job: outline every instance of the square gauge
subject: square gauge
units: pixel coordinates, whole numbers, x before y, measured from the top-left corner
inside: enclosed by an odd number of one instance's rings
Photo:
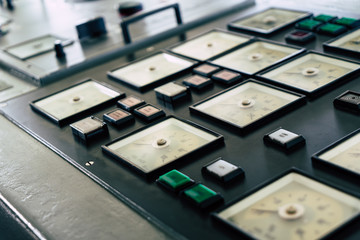
[[[196,62],[191,60],[185,59],[181,57],[165,52],[159,52],[155,54],[138,60],[116,69],[108,72],[108,76],[114,79],[124,83],[141,91],[148,89],[156,85],[159,85],[170,78],[182,73],[187,70],[191,68]]]
[[[115,104],[118,99],[124,97],[125,94],[110,87],[91,79],[89,79],[74,85],[55,93],[34,101],[30,103],[30,107],[35,111],[46,117],[60,126],[70,123],[93,111],[104,106],[114,103]]]
[[[8,89],[14,87],[8,83],[4,81],[0,80],[0,92]]]
[[[328,88],[342,80],[347,80],[360,69],[360,64],[343,59],[338,58],[311,51],[305,54],[287,62],[282,65],[260,74],[259,76],[272,83],[308,95],[309,97],[313,97],[322,92],[327,90]]]
[[[25,60],[32,57],[40,55],[44,53],[49,52],[54,50],[54,43],[56,40],[60,40],[63,47],[67,46],[72,44],[74,42],[71,40],[52,35],[46,35],[41,37],[40,37],[29,40],[12,46],[6,48],[5,51],[6,52],[22,60]]]
[[[211,61],[212,64],[244,73],[250,75],[254,74],[259,71],[269,67],[274,64],[293,56],[303,51],[303,49],[299,48],[292,47],[285,45],[262,40],[258,40],[231,52],[225,55],[215,59]]]
[[[298,106],[306,103],[305,96],[291,92],[252,80],[248,80],[248,81],[241,83],[212,96],[200,102],[190,106],[190,111],[204,116],[220,122],[226,125],[234,128],[240,133],[244,133],[251,129],[260,125],[264,122],[268,121],[281,115],[285,112],[293,109]]]
[[[360,58],[360,28],[346,34],[342,35],[339,37],[331,40],[323,44],[324,50],[352,56]]]
[[[312,156],[313,163],[321,163],[327,166],[329,166],[355,175],[360,178],[360,128],[345,137],[334,143],[322,150]]]
[[[250,40],[252,38],[249,36],[240,35],[229,32],[218,30],[212,30],[212,31],[202,34],[191,39],[187,41],[176,45],[170,48],[170,51],[181,55],[193,59],[200,61],[204,61],[208,60],[233,48]]]
[[[143,175],[148,177],[162,171],[166,166],[184,158],[193,153],[214,145],[223,141],[223,136],[202,127],[191,122],[183,120],[170,116],[161,121],[145,127],[136,131],[119,138],[106,145],[102,146],[103,151],[107,154],[122,162],[130,166]]]
[[[248,238],[264,240],[269,239],[304,239],[308,240],[323,239],[355,218],[359,217],[360,211],[360,199],[326,184],[309,177],[297,170],[294,169],[273,181],[260,187],[243,198],[235,201],[213,215],[217,221],[232,228]]]
[[[265,10],[237,20],[233,21],[228,24],[228,28],[232,30],[243,30],[263,34],[269,34],[273,33],[294,23],[303,19],[310,17],[312,14],[308,12],[299,11],[276,8],[270,8]]]
[[[360,92],[357,92],[349,90],[343,93],[339,96],[334,99],[333,103],[336,108],[341,109],[346,111],[351,112],[355,114],[360,114]]]

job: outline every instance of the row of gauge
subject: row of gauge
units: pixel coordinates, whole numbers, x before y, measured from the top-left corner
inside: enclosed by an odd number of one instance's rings
[[[245,134],[269,120],[277,117],[306,103],[306,97],[313,99],[342,82],[357,76],[360,70],[360,63],[296,47],[216,29],[171,47],[166,51],[161,51],[108,72],[108,76],[141,92],[155,88],[156,97],[171,104],[189,96],[190,90],[202,91],[217,81],[229,88],[190,106],[190,111],[228,126],[240,134]],[[223,136],[192,122],[172,116],[164,118],[164,111],[134,96],[128,96],[103,83],[89,79],[61,91],[31,102],[31,108],[60,126],[70,123],[74,134],[84,140],[106,133],[106,124],[100,119],[91,117],[75,122],[87,114],[108,104],[117,103],[122,110],[118,109],[105,114],[103,119],[115,125],[120,125],[132,121],[132,114],[150,122],[160,120],[119,138],[101,147],[104,153],[130,166],[143,176],[158,177],[166,166],[190,154],[223,142]],[[360,215],[360,200],[356,197],[313,179],[304,172],[294,169],[256,191],[214,213],[214,219],[241,232],[250,237],[262,239],[290,239],[294,237],[302,239],[317,239],[328,235]],[[348,172],[356,176],[360,175],[359,163],[360,155],[360,129],[313,155],[313,160]],[[187,176],[177,171],[171,171],[160,176],[157,181],[161,185],[184,196],[196,205],[207,207],[222,200],[220,195],[200,184],[196,184]],[[204,171],[224,180],[236,175],[242,175],[242,170],[220,159],[204,167]],[[266,135],[265,140],[287,148],[304,142],[301,136],[283,129],[279,129]],[[334,106],[359,114],[359,92],[348,91],[335,99]],[[258,24],[256,18],[261,16],[260,22],[269,29],[278,29],[279,18],[274,17],[274,13],[267,15],[262,12],[255,15],[255,20],[246,19],[247,22]],[[269,9],[288,17],[281,27],[308,16],[308,13],[278,9]],[[191,76],[182,80],[183,85],[175,82],[166,83],[190,72]],[[339,39],[343,45],[347,41],[352,33]],[[242,80],[250,76],[257,79]]]

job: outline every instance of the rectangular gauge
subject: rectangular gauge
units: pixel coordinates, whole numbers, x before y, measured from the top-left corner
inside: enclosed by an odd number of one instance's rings
[[[125,96],[125,94],[108,86],[94,80],[89,79],[42,98],[34,101],[30,103],[31,108],[35,111],[46,117],[60,126],[70,123],[95,110],[102,107],[113,103],[115,104],[117,100]]]
[[[305,50],[301,48],[293,47],[269,41],[262,40],[258,40],[250,43],[229,53],[219,57],[211,61],[209,63],[240,72],[248,75],[252,75],[271,66],[284,60],[294,56]]]
[[[228,28],[232,30],[239,31],[246,31],[263,34],[271,34],[288,26],[308,17],[312,16],[312,14],[308,12],[293,10],[284,9],[276,8],[270,8],[263,11],[233,21],[228,24]]]
[[[247,132],[252,129],[259,126],[265,122],[278,117],[284,113],[306,103],[305,96],[277,88],[251,79],[247,81],[234,86],[210,97],[200,102],[190,106],[190,111],[218,121],[236,129],[240,134]]]
[[[265,72],[259,74],[264,80],[276,85],[295,91],[302,93],[310,97],[314,97],[327,90],[332,86],[344,80],[348,80],[360,70],[360,63],[354,62],[311,51],[307,52],[307,53],[289,61],[280,66],[275,67]]]
[[[189,121],[179,119],[173,116],[169,117],[119,138],[106,145],[102,146],[102,150],[109,155],[131,167],[143,175],[147,177],[153,176],[161,172],[166,166],[186,157],[190,154],[204,149],[218,143],[223,142],[223,136]]]
[[[217,212],[213,214],[214,220],[233,229],[240,234],[245,237],[262,240],[275,239],[304,239],[309,240],[322,239],[327,237],[356,218],[360,216],[360,199],[350,194],[324,183],[310,177],[296,169],[292,169],[273,181],[261,186],[244,197],[235,201]]]
[[[350,173],[360,178],[360,128],[327,147],[312,156],[312,161],[315,163],[319,163],[337,170],[338,169],[347,173]]]
[[[40,55],[44,53],[49,52],[54,50],[54,43],[56,40],[60,40],[63,46],[64,47],[69,45],[73,43],[73,41],[71,40],[56,36],[52,35],[47,35],[36,38],[17,44],[6,48],[5,51],[6,52],[13,56],[22,60],[26,60],[26,59]]]
[[[171,47],[168,49],[172,52],[189,58],[200,61],[205,61],[213,58],[220,54],[228,51],[237,46],[249,41],[252,37],[216,29],[211,31],[207,32]]]
[[[0,92],[8,89],[13,87],[13,86],[4,81],[0,80]]]
[[[324,50],[329,51],[335,52],[340,54],[349,55],[355,57],[360,58],[360,28],[350,32],[342,35],[323,44]]]
[[[158,85],[171,78],[188,70],[196,64],[196,62],[191,60],[187,59],[165,52],[159,52],[152,55],[140,59],[108,72],[108,76],[115,80],[119,81],[141,91],[145,90]]]

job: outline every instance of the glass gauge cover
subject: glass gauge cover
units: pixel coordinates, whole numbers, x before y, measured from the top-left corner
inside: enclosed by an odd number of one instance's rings
[[[348,173],[351,173],[356,176],[360,177],[360,129],[359,129],[341,139],[333,144],[320,151],[312,156],[313,163],[320,163],[332,167],[336,169],[340,169]]]
[[[314,52],[308,52],[308,53],[277,67],[260,74],[259,76],[270,82],[289,89],[303,93],[312,97],[328,89],[329,87],[338,82],[349,78],[351,74],[355,74],[360,68],[360,64],[353,62]]]
[[[340,36],[340,37],[331,40],[325,43],[324,44],[323,46],[325,50],[339,53],[344,54],[351,54],[351,56],[354,56],[360,58],[360,28],[359,28],[355,30]]]
[[[251,43],[247,45],[218,58],[214,59],[211,63],[219,66],[241,72],[246,74],[251,75],[272,65],[286,59],[299,53],[303,51],[303,49],[288,46],[266,41],[259,40]]]
[[[162,171],[165,166],[172,163],[206,147],[223,141],[223,137],[218,134],[193,123],[179,119],[173,116],[169,116],[163,120],[150,125],[117,139],[106,145],[102,146],[103,151],[107,154],[135,169],[138,172],[147,177],[155,175]]]
[[[320,239],[329,235],[350,221],[359,216],[360,210],[360,199],[311,178],[295,170],[293,170],[276,180],[256,190],[245,197],[236,201],[218,212],[214,214],[215,219],[226,225],[231,227],[244,235],[253,239],[286,239],[290,240],[301,239],[305,239],[309,240]]]
[[[56,40],[60,40],[63,47],[70,45],[74,42],[71,40],[56,36],[52,35],[46,35],[41,37],[32,39],[15,45],[9,47],[5,49],[6,52],[22,60],[25,60],[29,58],[37,56],[44,53],[49,52],[54,50],[54,43]]]
[[[279,116],[285,112],[305,103],[305,97],[301,95],[274,87],[254,80],[249,80],[219,93],[191,106],[190,111],[218,121],[236,129],[240,133],[244,133],[251,129],[260,125],[264,122]]]
[[[228,24],[229,29],[236,30],[242,30],[264,34],[270,34],[283,28],[312,15],[311,13],[293,10],[282,9],[278,8],[270,8],[265,10],[243,18],[233,21]]]
[[[180,74],[192,67],[196,62],[191,60],[185,59],[181,57],[165,52],[159,52],[155,54],[138,60],[137,60],[126,65],[108,72],[108,76],[114,79],[124,83],[128,85],[141,91],[152,87],[156,85],[160,85],[161,83],[178,74]]]
[[[55,93],[34,101],[30,103],[31,108],[35,111],[46,117],[60,126],[67,124],[96,109],[109,104],[116,103],[117,100],[125,96],[125,94],[110,87],[91,79],[89,79]]]
[[[250,40],[250,37],[236,34],[219,30],[214,30],[191,39],[187,41],[170,48],[170,51],[181,55],[187,57],[200,61],[206,61],[233,48]]]

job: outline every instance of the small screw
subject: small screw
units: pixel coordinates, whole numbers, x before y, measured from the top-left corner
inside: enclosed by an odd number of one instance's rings
[[[85,163],[86,166],[90,166],[94,164],[94,161],[89,161]]]

